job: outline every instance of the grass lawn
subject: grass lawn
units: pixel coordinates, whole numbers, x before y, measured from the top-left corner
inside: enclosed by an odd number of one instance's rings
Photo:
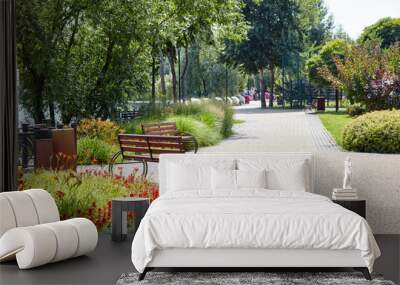
[[[333,137],[334,138],[338,145],[342,146],[342,139],[343,131],[345,127],[352,119],[351,117],[346,114],[346,112],[342,111],[337,112],[333,111],[328,111],[324,112],[317,113],[320,118],[322,122],[325,127]]]

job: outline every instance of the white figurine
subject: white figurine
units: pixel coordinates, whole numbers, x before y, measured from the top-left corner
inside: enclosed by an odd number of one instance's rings
[[[343,189],[352,189],[351,185],[352,169],[352,163],[350,157],[347,157],[344,163],[344,174],[343,185]]]

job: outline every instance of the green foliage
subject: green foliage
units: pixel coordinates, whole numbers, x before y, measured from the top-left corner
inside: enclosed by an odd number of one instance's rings
[[[79,164],[87,165],[92,164],[105,164],[109,163],[111,157],[117,150],[118,152],[118,147],[114,145],[111,145],[100,139],[94,138],[85,137],[78,140],[78,153],[77,160]]]
[[[299,1],[300,9],[300,28],[303,32],[304,42],[308,50],[322,45],[331,38],[332,30],[334,25],[333,21],[333,17],[331,16],[324,0],[303,0]]]
[[[358,103],[350,105],[346,108],[346,113],[352,117],[359,116],[365,113],[366,111],[365,107],[360,104],[356,104]]]
[[[217,130],[210,127],[206,124],[192,117],[184,116],[175,116],[175,117],[168,118],[167,122],[168,121],[172,121],[176,122],[178,132],[183,133],[188,133],[195,137],[200,147],[201,146],[209,146],[217,144],[222,138],[220,133]]]
[[[193,115],[197,115],[203,112],[204,106],[204,104],[203,103],[199,103],[195,102],[197,103],[190,103],[186,104],[182,103],[175,104],[173,107],[173,110],[174,114],[179,115],[188,116]]]
[[[233,133],[232,129],[234,122],[234,112],[232,108],[228,107],[226,107],[223,118],[221,128],[221,133],[224,138],[226,138],[232,135]]]
[[[345,149],[353,151],[377,153],[400,153],[400,111],[392,110],[394,111],[378,111],[365,114],[356,118],[345,128],[343,136],[343,145]]]
[[[22,85],[21,102],[33,116],[36,122],[41,122],[48,106],[50,111],[50,116],[53,120],[56,105],[61,112],[63,122],[68,124],[72,117],[92,116],[106,118],[114,115],[119,104],[125,104],[128,99],[144,93],[149,85],[149,78],[146,70],[149,63],[149,50],[146,39],[149,2],[144,0],[116,0],[110,1],[62,0],[58,1],[48,0],[35,0],[31,1],[18,1],[17,6],[17,53]]]
[[[48,109],[53,122],[59,109],[63,122],[68,123],[74,118],[90,117],[117,118],[118,110],[123,109],[133,101],[150,99],[150,86],[154,87],[157,78],[158,58],[160,51],[171,64],[169,71],[173,74],[174,97],[176,101],[176,65],[178,48],[187,50],[192,43],[199,42],[208,45],[216,44],[226,38],[237,40],[245,36],[245,25],[241,12],[241,1],[234,0],[180,1],[176,0],[158,1],[134,0],[100,0],[96,1],[78,0],[34,0],[17,2],[17,50],[18,61],[21,79],[21,102],[38,123],[44,119]],[[184,87],[187,59],[179,79]],[[154,104],[156,91],[153,87],[151,100]]]
[[[380,20],[376,23],[365,28],[364,29],[359,39],[358,40],[360,43],[375,42],[377,41],[380,42],[382,48],[387,48],[396,43],[400,41],[400,18],[394,18],[396,19],[390,18],[384,18]]]
[[[269,69],[270,73],[270,95],[273,99],[275,79],[275,67],[282,66],[282,58],[286,55],[292,52],[300,52],[302,44],[300,26],[300,5],[297,1],[287,0],[259,1],[245,0],[245,6],[243,9],[243,13],[250,26],[248,33],[247,39],[239,43],[227,41],[225,50],[222,56],[223,60],[232,65],[241,68],[248,73],[253,74],[260,73],[260,90],[263,95],[265,89],[264,78],[264,70]],[[265,97],[261,96],[261,103],[262,109],[266,107]],[[270,108],[273,104],[273,100],[270,100]]]
[[[365,106],[367,111],[400,107],[400,45],[391,46],[389,49],[383,49],[375,45],[364,45],[360,46],[354,46],[346,50],[343,58],[335,58],[335,64],[336,72],[332,72],[327,65],[319,69],[320,75],[336,87],[345,91],[347,97],[351,103],[360,103]]]
[[[198,115],[198,119],[209,127],[213,129],[215,129],[218,127],[219,121],[217,117],[214,113],[208,112],[204,112]]]
[[[319,74],[319,69],[325,66],[333,75],[337,73],[335,62],[336,57],[343,58],[346,50],[349,46],[345,40],[341,39],[336,39],[327,42],[321,47],[318,53],[309,58],[306,64],[310,80],[315,84],[321,87],[329,86],[332,84],[323,77]]]
[[[111,177],[107,173],[99,171],[88,171],[78,174],[72,171],[57,171],[37,170],[37,171],[24,175],[20,189],[38,188],[42,188],[49,192],[55,200],[60,213],[61,219],[66,219],[74,217],[86,217],[93,221],[100,230],[110,226],[111,210],[111,199],[117,197],[147,197],[152,200],[158,197],[158,186],[142,177],[138,176],[135,171],[132,175],[125,177]]]
[[[78,138],[82,138],[86,137],[90,138],[94,138],[105,141],[110,144],[114,144],[117,143],[117,138],[118,134],[122,133],[125,131],[115,123],[111,121],[107,120],[103,120],[91,118],[92,119],[82,119],[79,123],[77,131]]]

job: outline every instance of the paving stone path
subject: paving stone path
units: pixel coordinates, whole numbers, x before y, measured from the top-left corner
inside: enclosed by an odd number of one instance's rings
[[[243,123],[234,126],[235,135],[215,146],[200,149],[200,152],[286,152],[317,151],[337,151],[340,149],[322,124],[318,116],[314,114],[307,114],[300,110],[261,110],[257,101],[250,104],[236,108],[236,119],[243,120]]]

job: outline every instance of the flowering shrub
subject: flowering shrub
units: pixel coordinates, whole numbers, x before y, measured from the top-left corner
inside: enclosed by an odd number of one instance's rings
[[[120,174],[113,177],[104,171],[86,171],[82,173],[77,173],[73,171],[64,171],[38,170],[32,173],[25,175],[20,181],[19,186],[20,190],[32,188],[42,188],[48,191],[56,201],[60,214],[62,220],[74,217],[84,217],[93,221],[100,230],[110,226],[111,218],[111,200],[115,197],[147,197],[152,201],[157,198],[159,194],[158,185],[137,174],[137,170],[127,177],[122,177],[120,168]],[[132,218],[132,213],[128,213],[128,218]]]
[[[117,137],[119,133],[123,133],[124,131],[123,129],[113,122],[109,120],[103,120],[91,118],[81,120],[77,129],[77,133],[79,138],[87,137],[102,140],[109,144],[113,144],[117,142]]]
[[[396,44],[387,49],[383,49],[378,45],[366,45],[354,46],[346,50],[344,58],[336,57],[334,60],[337,74],[332,73],[327,66],[320,68],[319,72],[322,77],[336,87],[345,91],[349,100],[356,103],[360,103],[366,107],[368,111],[396,108],[400,108],[400,44]]]

